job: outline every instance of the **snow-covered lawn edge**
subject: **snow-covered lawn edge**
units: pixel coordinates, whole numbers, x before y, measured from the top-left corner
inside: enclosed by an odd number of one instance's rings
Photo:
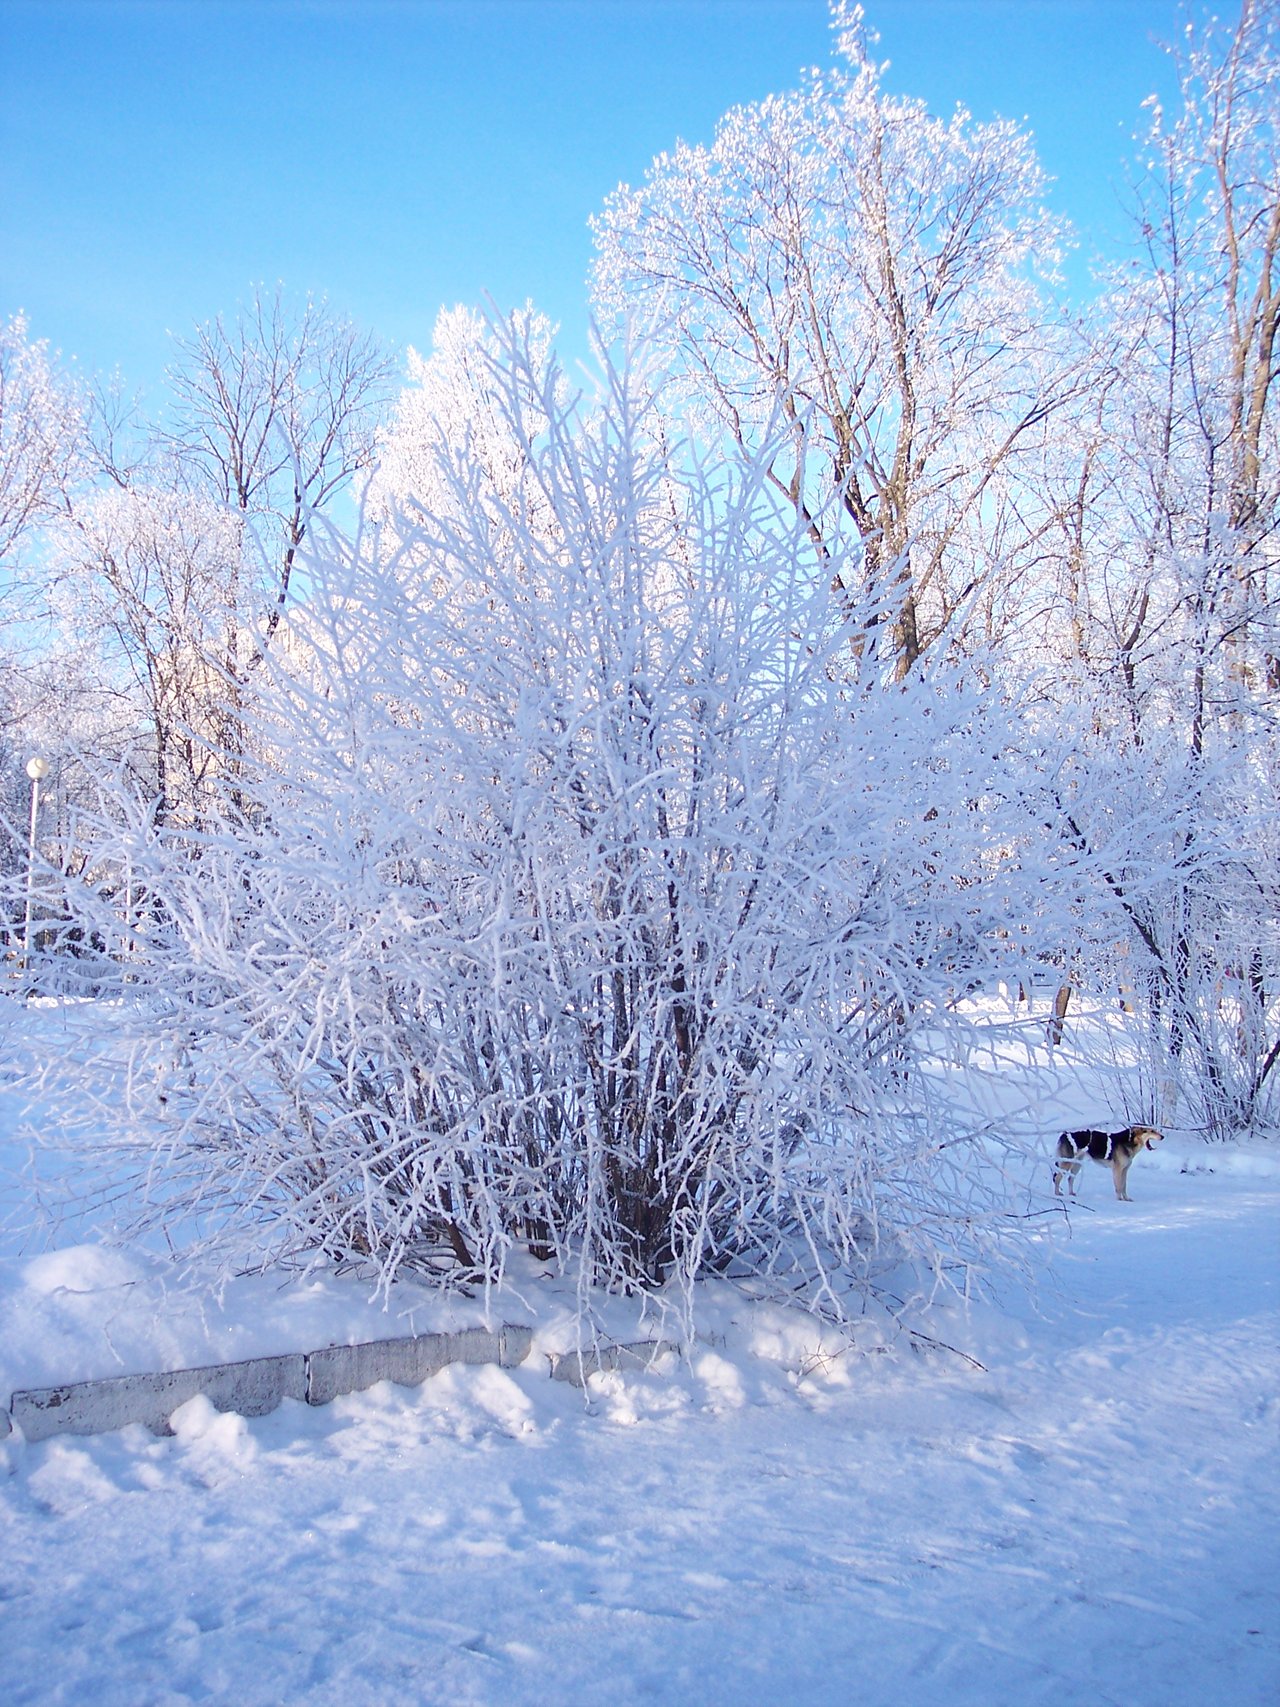
[[[164,1372],[145,1372],[13,1393],[9,1412],[0,1411],[0,1438],[17,1425],[29,1443],[64,1433],[85,1435],[108,1432],[137,1423],[158,1435],[169,1434],[171,1414],[192,1399],[203,1396],[218,1410],[250,1417],[266,1416],[288,1398],[314,1405],[328,1404],[338,1396],[369,1389],[383,1379],[413,1387],[452,1363],[516,1366],[530,1353],[533,1331],[528,1325],[503,1323],[495,1332],[473,1327],[454,1334],[433,1334],[332,1346],[316,1350]]]
[[[998,1304],[938,1301],[914,1318],[963,1357],[899,1332],[871,1307],[850,1335],[723,1279],[708,1281],[684,1355],[588,1374],[584,1392],[548,1377],[550,1355],[576,1343],[574,1289],[540,1271],[519,1276],[535,1331],[531,1355],[517,1367],[451,1365],[412,1389],[385,1382],[317,1408],[287,1400],[269,1417],[244,1419],[197,1396],[176,1411],[169,1439],[135,1426],[92,1438],[0,1443],[0,1638],[15,1707],[69,1703],[342,1701],[351,1707],[449,1699],[478,1707],[535,1707],[550,1700],[733,1707],[752,1699],[807,1707],[988,1707],[992,1701],[1145,1707],[1229,1698],[1240,1707],[1271,1707],[1280,1660],[1277,1582],[1280,1287],[1274,1260],[1280,1178],[1139,1168],[1130,1204],[1116,1202],[1107,1170],[1090,1169],[1072,1211],[1042,1224],[1053,1261],[1035,1298],[1011,1282]],[[276,1299],[274,1330],[317,1302],[312,1279],[274,1287],[261,1276],[223,1306],[252,1317],[254,1300]],[[663,1329],[633,1298],[597,1299],[599,1344]],[[366,1287],[353,1276],[327,1279],[327,1309],[366,1307]],[[491,1301],[494,1321],[516,1307],[501,1293]]]

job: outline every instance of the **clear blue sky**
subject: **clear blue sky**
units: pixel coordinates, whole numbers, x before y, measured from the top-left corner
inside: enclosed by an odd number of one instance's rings
[[[585,343],[588,217],[620,180],[638,181],[652,157],[677,139],[708,140],[726,108],[796,84],[801,67],[829,59],[825,0],[0,0],[0,316],[25,308],[33,329],[90,372],[120,366],[131,385],[157,386],[168,354],[167,334],[234,307],[254,280],[316,292],[392,343],[427,347],[438,306],[493,296],[503,308],[530,298],[562,325],[566,356]],[[1178,30],[1176,0],[868,0],[892,86],[948,113],[955,104],[1028,121],[1057,184],[1055,199],[1093,245],[1115,241],[1126,159],[1144,95],[1169,77],[1154,41]]]

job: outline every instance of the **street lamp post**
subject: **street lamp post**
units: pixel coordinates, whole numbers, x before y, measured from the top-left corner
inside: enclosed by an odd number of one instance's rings
[[[33,879],[36,848],[36,834],[40,784],[49,774],[50,766],[48,759],[37,755],[29,759],[26,765],[26,772],[31,782],[31,803],[26,888],[25,920],[24,927],[22,969],[24,976],[28,970],[30,956],[33,900]]]

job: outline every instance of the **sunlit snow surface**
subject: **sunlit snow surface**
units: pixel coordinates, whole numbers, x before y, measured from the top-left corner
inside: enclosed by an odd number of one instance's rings
[[[690,1361],[592,1378],[587,1396],[548,1378],[545,1351],[568,1332],[568,1300],[532,1280],[496,1313],[538,1326],[534,1356],[520,1369],[450,1368],[414,1391],[385,1385],[316,1410],[292,1403],[254,1422],[190,1401],[162,1441],[137,1428],[106,1437],[0,1444],[0,1638],[5,1700],[14,1703],[539,1703],[1091,1704],[1270,1703],[1280,1697],[1280,1476],[1280,1159],[1263,1147],[1232,1154],[1178,1138],[1133,1168],[1130,1205],[1115,1202],[1106,1172],[1089,1168],[1070,1225],[1054,1220],[1052,1273],[1034,1305],[1012,1286],[996,1308],[935,1312],[927,1325],[956,1351],[914,1351],[870,1321],[858,1349],[843,1355],[805,1319],[723,1288],[712,1296]],[[245,1282],[218,1303],[166,1291],[153,1258],[97,1249],[80,1228],[74,1245],[40,1255],[10,1237],[0,1278],[0,1362],[6,1387],[255,1351],[448,1324],[429,1297],[393,1323],[356,1286]]]

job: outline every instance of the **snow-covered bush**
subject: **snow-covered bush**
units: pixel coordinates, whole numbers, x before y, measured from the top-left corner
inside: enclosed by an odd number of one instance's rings
[[[268,662],[248,720],[258,758],[243,765],[220,822],[196,832],[161,823],[120,795],[78,834],[115,885],[69,885],[101,941],[116,940],[134,1042],[114,1108],[99,1109],[148,1194],[142,1217],[229,1230],[259,1259],[310,1253],[372,1264],[386,1281],[404,1264],[451,1279],[494,1278],[519,1244],[580,1273],[584,1286],[684,1284],[712,1264],[805,1278],[830,1309],[887,1254],[960,1277],[1008,1217],[990,1152],[949,1110],[924,1062],[959,1058],[966,1042],[953,999],[988,969],[1001,926],[1027,909],[999,785],[1005,731],[992,697],[934,674],[888,683],[848,644],[869,613],[837,626],[826,583],[804,575],[802,525],[758,462],[709,467],[669,446],[659,392],[639,374],[609,369],[590,408],[564,400],[562,381],[511,328],[491,381],[513,437],[538,420],[505,492],[455,446],[434,470],[449,500],[398,525],[389,550],[369,536],[312,563],[313,594]],[[127,945],[118,920],[124,870],[132,909]]]

